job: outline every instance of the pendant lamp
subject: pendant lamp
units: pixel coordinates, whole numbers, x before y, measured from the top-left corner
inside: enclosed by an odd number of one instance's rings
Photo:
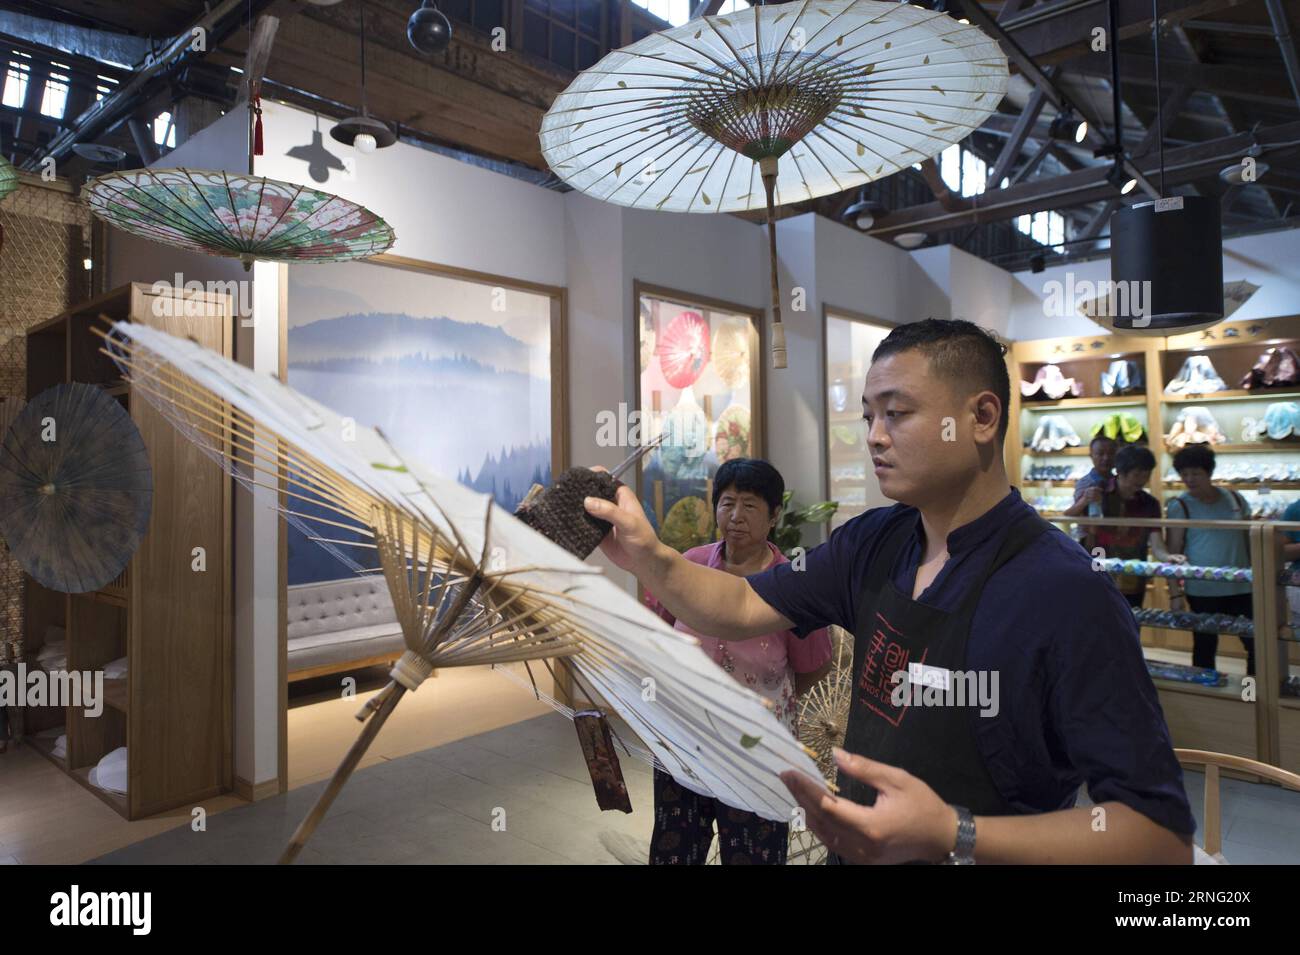
[[[363,154],[371,154],[376,150],[393,145],[398,139],[390,127],[368,115],[366,96],[366,57],[365,4],[361,3],[360,11],[361,65],[361,113],[340,121],[330,131],[331,138],[353,147]]]

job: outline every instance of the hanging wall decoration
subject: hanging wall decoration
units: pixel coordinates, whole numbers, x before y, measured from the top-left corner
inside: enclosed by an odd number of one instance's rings
[[[131,418],[118,401],[93,384],[60,384],[38,394],[19,412],[0,443],[0,535],[23,568],[43,586],[63,593],[95,592],[119,576],[134,555],[148,527],[152,501],[152,473],[143,439]]]
[[[136,236],[204,254],[239,258],[247,271],[255,260],[282,262],[332,262],[367,258],[389,250],[396,239],[390,225],[367,209],[341,197],[296,184],[218,171],[140,168],[101,176],[87,185],[87,199],[92,212],[104,221]]]
[[[698,312],[684,311],[670,322],[660,338],[656,349],[665,380],[674,388],[684,389],[693,384],[700,376],[711,355],[711,338],[708,324]]]
[[[996,109],[1009,82],[1006,58],[997,43],[979,29],[921,6],[865,0],[806,0],[802,3],[757,5],[725,15],[694,19],[611,52],[579,76],[559,95],[543,120],[540,145],[550,168],[573,188],[618,205],[678,212],[739,212],[765,209],[768,227],[774,367],[786,367],[775,248],[775,207],[849,189],[892,174],[961,141]]]
[[[644,437],[664,437],[661,446],[644,460],[639,489],[646,512],[665,541],[680,549],[713,540],[711,481],[719,466],[729,459],[762,455],[762,364],[760,360],[759,314],[719,302],[707,303],[636,284],[639,367],[638,408]]]

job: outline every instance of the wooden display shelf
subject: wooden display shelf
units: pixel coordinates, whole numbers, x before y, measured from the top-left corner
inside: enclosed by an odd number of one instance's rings
[[[1240,490],[1300,490],[1300,482],[1228,482],[1215,482],[1221,487]],[[1166,490],[1180,490],[1185,488],[1183,481],[1164,481]]]
[[[1188,683],[1152,677],[1153,684],[1159,689],[1170,692],[1186,693],[1239,702],[1243,704],[1249,702],[1242,698],[1242,677],[1230,673],[1226,685],[1214,687],[1193,683]]]
[[[1300,399],[1300,391],[1289,389],[1255,390],[1233,389],[1203,394],[1162,395],[1161,400],[1166,403],[1184,403],[1199,404],[1217,402],[1255,400]]]
[[[123,794],[112,793],[92,784],[89,779],[90,767],[83,767],[69,770],[69,775],[86,789],[122,815],[129,818],[129,804],[127,795]]]
[[[46,590],[27,577],[28,622],[24,623],[29,653],[40,647],[46,626],[64,627],[71,670],[95,671],[124,656],[130,661],[126,679],[104,681],[104,712],[94,719],[75,706],[63,709],[68,759],[51,761],[129,820],[148,816],[233,788],[231,617],[232,486],[229,476],[147,402],[130,400],[131,389],[114,363],[99,350],[103,339],[93,333],[109,320],[148,325],[231,357],[236,326],[229,295],[179,290],[161,294],[146,283],[132,283],[81,304],[28,332],[28,395],[63,381],[93,385],[119,400],[140,433],[152,467],[154,489],[147,531],[123,572],[98,592],[69,595]],[[128,795],[109,794],[89,784],[89,768],[121,745],[131,752]],[[206,549],[208,571],[202,575],[190,571],[190,553],[198,544]],[[174,307],[159,307],[160,299],[171,297]]]
[[[23,742],[27,745],[53,763],[60,769],[67,770],[66,758],[54,755],[53,750],[56,740],[51,738],[43,738],[32,735],[26,735]]]
[[[1208,446],[1217,454],[1222,453],[1300,453],[1300,441],[1292,441],[1288,440],[1272,442],[1248,442],[1226,443]],[[1177,449],[1169,448],[1166,444],[1165,449],[1167,453],[1174,454]]]
[[[1038,451],[1027,448],[1023,449],[1023,453],[1029,456],[1036,457],[1071,456],[1088,456],[1090,452],[1088,447],[1082,445],[1075,447],[1067,447],[1058,451]]]
[[[129,679],[105,679],[104,684],[104,704],[126,714],[129,708]]]
[[[1036,479],[1025,478],[1021,482],[1021,487],[1041,487],[1045,485],[1054,488],[1059,488],[1072,489],[1082,477],[1078,479],[1056,480],[1047,481]]]
[[[1053,400],[1021,399],[1021,408],[1026,411],[1067,410],[1084,410],[1117,407],[1145,407],[1147,400],[1145,393],[1140,395],[1108,396],[1067,398]]]

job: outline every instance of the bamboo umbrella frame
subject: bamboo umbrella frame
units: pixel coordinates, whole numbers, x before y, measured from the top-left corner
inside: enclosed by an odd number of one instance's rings
[[[625,596],[600,574],[567,554],[529,529],[517,542],[531,563],[498,568],[490,550],[492,499],[464,490],[464,499],[483,500],[482,547],[476,550],[419,474],[381,434],[373,430],[369,456],[387,451],[387,462],[338,459],[342,471],[320,455],[340,453],[326,440],[319,454],[302,445],[304,428],[323,428],[325,410],[277,382],[276,402],[243,401],[239,376],[252,373],[202,349],[145,327],[113,322],[103,349],[119,366],[132,389],[245,486],[274,492],[286,518],[346,529],[361,536],[361,543],[318,536],[320,542],[373,549],[390,591],[407,649],[392,670],[392,681],[361,708],[362,732],[280,859],[289,863],[297,856],[400,699],[440,666],[497,665],[553,658],[576,676],[584,692],[613,706],[666,769],[692,788],[782,819],[793,802],[776,774],[762,766],[799,768],[815,776],[810,750],[780,731],[774,716],[753,702],[760,699],[714,666],[701,667],[697,641],[671,630],[633,601],[623,610],[614,597]],[[231,369],[221,381],[224,397],[171,362],[192,359]],[[672,694],[648,709],[641,694],[646,673],[671,681]],[[290,401],[299,403],[309,425],[283,416]],[[178,359],[153,351],[165,345],[193,350]],[[306,502],[332,516],[313,515],[288,502]],[[535,555],[559,552],[553,567]],[[644,633],[632,643],[610,637]],[[237,399],[257,415],[233,404]]]

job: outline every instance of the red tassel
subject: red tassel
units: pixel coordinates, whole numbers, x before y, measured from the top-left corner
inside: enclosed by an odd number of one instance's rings
[[[260,97],[256,97],[254,110],[255,114],[254,143],[254,147],[253,152],[255,156],[260,156],[264,155],[264,144],[263,131],[262,110],[260,106]]]

